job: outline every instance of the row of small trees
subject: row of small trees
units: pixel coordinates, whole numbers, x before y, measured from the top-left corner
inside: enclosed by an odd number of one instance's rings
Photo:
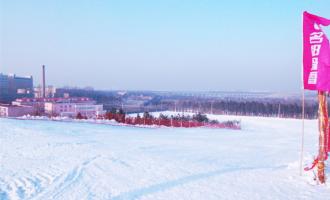
[[[210,120],[205,114],[199,113],[192,115],[186,115],[182,114],[170,115],[161,114],[157,117],[153,116],[149,112],[145,112],[141,115],[137,113],[136,117],[131,116],[127,116],[125,112],[121,109],[115,110],[117,109],[112,109],[106,113],[103,117],[103,119],[114,120],[120,123],[135,125],[156,125],[160,126],[179,127],[198,127],[205,126],[217,128],[227,128],[240,129],[240,121],[232,121],[220,122],[216,120]]]
[[[210,120],[207,116],[207,115],[200,113],[195,114],[191,116],[191,115],[178,114],[169,116],[162,113],[161,113],[158,118],[163,120],[169,120],[167,119],[174,120],[190,121],[205,122],[209,122],[214,124],[219,123],[217,120]],[[126,117],[126,113],[121,109],[117,109],[113,108],[105,114],[104,118],[110,120],[114,119],[115,120],[119,122],[123,122],[124,121]],[[156,117],[152,115],[148,112],[144,112],[142,116],[139,115],[141,114],[137,114],[136,118],[141,119],[157,119],[157,117]],[[80,114],[79,112],[78,116]]]

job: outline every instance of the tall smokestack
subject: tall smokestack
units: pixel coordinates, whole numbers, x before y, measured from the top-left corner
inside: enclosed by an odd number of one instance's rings
[[[42,68],[42,79],[43,83],[42,88],[43,86],[42,90],[43,88],[42,93],[42,97],[45,98],[46,96],[46,87],[45,72],[45,65],[43,65]]]

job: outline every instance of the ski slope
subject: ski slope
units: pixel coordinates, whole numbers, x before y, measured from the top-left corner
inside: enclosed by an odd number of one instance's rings
[[[29,120],[0,119],[0,200],[15,199],[56,199],[60,200],[67,199],[147,199],[151,200],[164,199],[226,199],[230,200],[244,199],[249,200],[264,199],[330,199],[330,185],[316,185],[313,179],[313,172],[308,172],[299,177],[299,154],[301,135],[301,120],[249,117],[211,116],[220,120],[229,119],[241,119],[243,131],[234,130],[195,128],[191,129],[179,128],[138,128],[84,123]],[[304,164],[310,164],[317,151],[317,120],[305,120],[305,149]]]

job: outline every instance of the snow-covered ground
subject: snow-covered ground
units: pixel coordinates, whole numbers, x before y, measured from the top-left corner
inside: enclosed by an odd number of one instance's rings
[[[211,116],[220,120],[235,119],[241,120],[243,130],[239,131],[235,130],[196,128],[191,129],[179,128],[147,128],[125,127],[97,124],[28,120],[0,119],[0,199],[60,199],[176,199],[245,199],[250,200],[263,199],[330,199],[330,187],[326,185],[315,185],[313,181],[313,172],[308,172],[299,177],[299,166],[301,130],[301,120],[249,117]],[[316,120],[305,120],[306,141],[304,163],[309,165],[312,161],[312,156],[316,154],[318,137]]]

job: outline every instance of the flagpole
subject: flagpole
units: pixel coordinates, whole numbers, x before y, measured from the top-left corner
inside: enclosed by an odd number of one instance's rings
[[[327,154],[325,144],[326,146],[326,136],[328,129],[328,118],[327,101],[326,92],[320,91],[318,92],[319,108],[318,114],[319,134],[319,150],[318,161],[317,165],[318,179],[321,184],[324,184],[326,180],[325,173],[325,161],[327,156],[325,155]]]
[[[302,128],[301,143],[301,147],[300,164],[300,176],[302,176],[303,170],[303,164],[304,146],[304,136],[305,132],[304,128],[305,114],[305,95],[304,78],[304,63],[302,63],[301,72],[301,77],[302,95]],[[301,20],[302,25],[302,29],[304,29],[304,16],[302,16]],[[304,39],[302,39],[302,46],[304,46]],[[302,48],[302,53],[304,56],[304,48]]]
[[[305,96],[304,87],[302,90],[302,132],[301,143],[301,147],[300,164],[300,176],[302,176],[303,168],[303,162],[304,146],[304,129],[305,113]]]

